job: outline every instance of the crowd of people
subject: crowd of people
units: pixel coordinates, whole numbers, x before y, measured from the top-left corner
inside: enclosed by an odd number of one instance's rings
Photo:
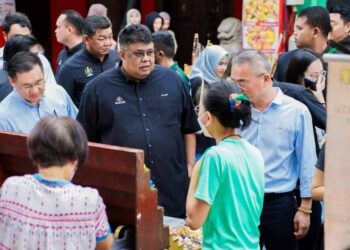
[[[187,225],[193,229],[203,227],[203,249],[277,249],[304,250],[323,249],[322,211],[326,122],[327,65],[320,56],[326,53],[350,53],[350,8],[340,5],[333,6],[328,10],[321,7],[310,7],[301,11],[296,21],[294,36],[297,49],[282,54],[278,59],[276,71],[272,72],[271,60],[262,52],[255,50],[242,50],[234,34],[242,32],[239,20],[227,18],[218,29],[222,44],[206,47],[198,56],[189,75],[185,74],[174,58],[179,47],[174,32],[169,29],[171,18],[167,12],[151,12],[145,18],[145,25],[141,24],[141,13],[135,8],[126,12],[126,23],[115,41],[107,8],[100,4],[93,4],[86,18],[73,9],[64,10],[57,18],[55,33],[58,42],[64,46],[58,56],[55,75],[33,34],[30,21],[26,15],[18,12],[7,15],[2,24],[6,44],[0,51],[0,131],[20,132],[28,135],[28,150],[31,159],[38,169],[37,174],[8,178],[2,186],[0,193],[0,248],[15,249],[111,249],[112,237],[104,203],[96,190],[75,185],[70,181],[86,158],[88,141],[140,149],[144,151],[145,163],[151,172],[151,179],[158,191],[158,204],[164,207],[165,215],[186,219]],[[58,224],[51,226],[49,218],[36,218],[36,212],[62,216],[74,227],[74,221],[82,221],[73,233]],[[235,41],[236,45],[230,49],[227,41]],[[75,205],[65,204],[67,200],[73,200]]]

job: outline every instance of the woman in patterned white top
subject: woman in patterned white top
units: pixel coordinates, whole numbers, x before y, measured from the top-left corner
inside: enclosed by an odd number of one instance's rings
[[[69,118],[57,117],[42,118],[30,134],[27,141],[30,158],[38,168],[38,173],[33,175],[17,176],[11,177],[6,180],[1,188],[0,197],[0,249],[41,249],[45,250],[54,249],[83,249],[110,249],[112,244],[112,237],[105,210],[105,206],[97,190],[72,184],[71,181],[78,166],[84,162],[87,154],[87,139],[84,131],[79,123]]]

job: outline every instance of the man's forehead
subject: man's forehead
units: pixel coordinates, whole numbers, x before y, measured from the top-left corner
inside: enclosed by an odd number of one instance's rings
[[[145,43],[137,42],[138,43],[133,43],[128,46],[129,49],[136,50],[143,50],[154,49],[154,45],[153,42],[149,43]]]
[[[312,27],[308,24],[307,23],[307,17],[303,16],[297,18],[297,23],[299,26],[303,26],[303,27],[307,26]]]
[[[336,20],[342,20],[341,17],[342,16],[338,13],[330,13],[330,17],[331,21]]]
[[[17,23],[13,24],[10,27],[9,33],[13,34],[12,35],[16,34],[25,35],[29,35],[30,33],[30,31],[28,27],[24,26],[24,27]]]
[[[110,27],[103,29],[96,29],[95,36],[104,36],[108,35],[113,34],[112,28]]]
[[[247,63],[244,63],[242,64],[233,65],[232,67],[231,74],[231,78],[234,80],[238,81],[239,80],[243,80],[251,77],[256,75],[264,70],[263,68],[258,65],[260,64],[254,64],[256,65],[252,66]]]
[[[25,82],[28,80],[37,81],[42,80],[44,79],[44,75],[43,70],[38,64],[34,65],[32,69],[28,71],[22,72],[17,72],[15,77],[17,81],[24,82]]]

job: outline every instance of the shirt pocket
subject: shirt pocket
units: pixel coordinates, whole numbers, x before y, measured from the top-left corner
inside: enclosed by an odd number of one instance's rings
[[[179,109],[180,109],[179,105],[181,104],[174,99],[158,99],[153,102],[153,106],[154,110],[156,113],[156,117],[157,125],[160,127],[168,127],[177,125],[180,126],[180,114]]]
[[[277,125],[274,129],[276,133],[276,137],[275,138],[280,150],[285,152],[292,151],[294,150],[294,146],[295,136],[294,131],[290,128],[289,128],[284,125]]]

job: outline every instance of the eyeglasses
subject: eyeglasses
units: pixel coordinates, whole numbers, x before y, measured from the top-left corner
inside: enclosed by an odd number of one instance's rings
[[[20,87],[19,88],[27,91],[31,90],[35,88],[41,88],[45,85],[45,81],[41,81],[31,84],[27,84],[27,83],[22,85],[18,84],[16,84]]]
[[[130,54],[131,54],[140,59],[143,59],[145,56],[150,57],[154,56],[155,51],[152,49],[145,51],[141,50],[131,51],[125,49],[123,50]]]
[[[316,81],[318,80],[321,75],[322,78],[326,78],[327,74],[327,71],[323,70],[318,73],[311,74],[310,77],[311,78]]]
[[[249,86],[250,81],[246,80],[242,80],[234,81],[234,80],[231,76],[231,80],[236,84],[237,84],[238,87],[243,88],[247,87],[248,84]],[[255,75],[256,78],[258,78],[266,74],[267,73],[262,73]]]

